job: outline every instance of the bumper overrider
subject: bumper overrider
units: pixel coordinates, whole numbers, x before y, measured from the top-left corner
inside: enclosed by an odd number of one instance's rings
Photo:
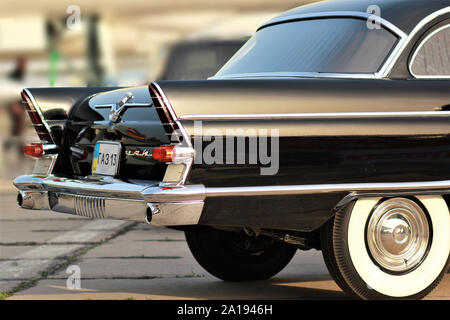
[[[160,226],[193,225],[198,223],[203,209],[206,191],[203,185],[192,185],[168,187],[162,185],[158,182],[148,182],[144,185],[137,183],[132,183],[108,177],[88,177],[82,180],[68,179],[51,175],[47,176],[25,175],[14,179],[14,185],[19,189],[18,200],[19,206],[25,209],[49,209],[53,211],[95,218],[115,219],[145,222]]]

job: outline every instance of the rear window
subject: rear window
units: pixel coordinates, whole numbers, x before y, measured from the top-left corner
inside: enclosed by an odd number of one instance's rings
[[[230,60],[217,74],[216,76],[248,73],[285,72],[349,73],[374,73],[378,71],[398,40],[394,34],[384,28],[368,29],[366,20],[349,18],[328,18],[324,19],[304,20],[279,24],[267,27],[257,32]]]

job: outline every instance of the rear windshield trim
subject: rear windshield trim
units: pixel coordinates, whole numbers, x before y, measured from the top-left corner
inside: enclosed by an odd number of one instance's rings
[[[304,14],[300,14],[283,16],[270,20],[258,28],[257,31],[259,31],[267,27],[279,24],[297,21],[306,20],[324,19],[333,18],[357,18],[365,20],[369,19],[373,19],[378,22],[386,29],[392,33],[399,38],[403,38],[407,36],[403,31],[393,24],[386,20],[378,16],[371,14],[363,12],[355,11],[331,11],[327,12]]]

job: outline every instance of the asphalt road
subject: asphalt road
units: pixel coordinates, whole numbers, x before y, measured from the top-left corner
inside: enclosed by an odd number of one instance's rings
[[[15,194],[9,184],[4,181],[0,186],[0,298],[15,299],[202,299],[348,299],[329,276],[319,251],[299,251],[289,265],[275,277],[267,281],[236,283],[225,283],[211,276],[196,263],[189,251],[182,232],[142,224],[108,220],[90,220],[79,217],[45,211],[30,212],[17,208],[15,202]],[[427,299],[450,299],[450,274],[447,274],[443,281]],[[68,267],[76,265],[80,272],[80,289],[71,289],[67,288]]]

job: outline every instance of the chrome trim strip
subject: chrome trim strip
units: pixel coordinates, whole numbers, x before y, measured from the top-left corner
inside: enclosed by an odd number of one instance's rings
[[[413,73],[412,69],[412,65],[416,57],[416,56],[425,43],[434,35],[442,30],[447,29],[445,28],[450,28],[450,24],[447,24],[435,30],[425,37],[423,40],[416,49],[409,62],[408,67],[409,71],[415,78],[420,79],[450,79],[450,75],[417,75]]]
[[[373,19],[401,38],[407,36],[404,32],[396,26],[388,21],[380,17],[370,14],[366,12],[354,11],[329,11],[327,12],[323,12],[303,14],[288,15],[280,17],[275,18],[265,23],[257,29],[257,31],[268,26],[279,23],[298,20],[308,19],[312,18],[335,17],[354,17],[366,19]]]
[[[329,73],[307,72],[259,72],[257,73],[244,73],[215,76],[208,78],[208,80],[232,79],[243,78],[249,79],[254,78],[263,78],[267,77],[274,78],[296,78],[300,77],[309,78],[334,78],[357,79],[373,79],[378,78],[377,74],[371,73],[367,74],[347,73]]]
[[[407,182],[365,183],[333,184],[305,185],[262,186],[248,187],[216,187],[206,188],[206,196],[209,197],[248,196],[284,195],[318,194],[340,192],[367,192],[380,191],[378,192],[390,191],[439,190],[450,189],[450,180],[445,180],[441,181]]]
[[[416,35],[425,25],[433,20],[438,17],[447,13],[450,13],[450,5],[433,13],[429,15],[420,21],[416,26],[402,42],[401,46],[400,46],[392,53],[390,58],[385,64],[382,69],[381,77],[386,78],[392,70],[397,61],[411,41]]]
[[[282,120],[285,119],[310,119],[319,118],[323,119],[328,118],[362,118],[407,117],[427,117],[431,116],[442,117],[450,117],[450,111],[406,111],[404,112],[351,112],[329,113],[291,113],[269,114],[201,114],[185,115],[180,117],[181,120],[233,120],[274,119]]]

